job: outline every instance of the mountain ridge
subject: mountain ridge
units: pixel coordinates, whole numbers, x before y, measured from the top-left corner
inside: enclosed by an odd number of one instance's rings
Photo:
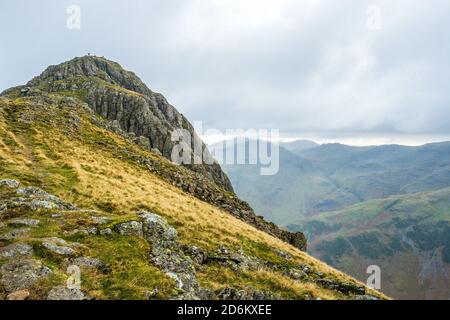
[[[89,93],[78,90],[100,89],[91,83],[100,80],[88,78],[38,82],[38,87],[23,87],[9,90],[0,97],[0,299],[23,297],[33,299],[323,299],[384,299],[388,297],[370,289],[346,275],[311,257],[299,249],[305,246],[303,234],[284,231],[256,216],[249,206],[202,174],[175,164],[136,140],[135,136],[123,130],[84,101]],[[69,292],[65,286],[67,268],[72,263],[82,269],[82,287]],[[295,234],[295,239],[282,237]],[[77,88],[70,88],[78,80]]]

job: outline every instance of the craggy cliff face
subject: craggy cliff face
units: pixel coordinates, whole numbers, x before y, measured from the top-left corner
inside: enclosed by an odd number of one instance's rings
[[[26,91],[35,88],[49,92],[69,91],[87,103],[90,108],[103,117],[111,121],[121,130],[135,136],[136,141],[142,146],[154,152],[159,152],[170,160],[174,144],[171,140],[171,135],[174,130],[181,129],[187,130],[192,138],[192,146],[195,139],[204,151],[203,165],[186,165],[192,170],[200,173],[227,191],[233,191],[230,181],[217,163],[205,164],[212,157],[205,145],[196,134],[193,127],[186,118],[167,102],[163,95],[151,91],[134,73],[125,70],[118,64],[103,58],[91,56],[85,56],[54,66],[50,66],[39,76],[30,81],[22,90]]]

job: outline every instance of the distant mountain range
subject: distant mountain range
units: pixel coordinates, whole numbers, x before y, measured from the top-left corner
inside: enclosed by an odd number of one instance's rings
[[[246,200],[267,218],[280,225],[287,225],[303,217],[322,212],[341,209],[347,206],[368,200],[397,195],[436,190],[450,186],[450,142],[437,143],[416,147],[393,145],[366,147],[357,147],[339,144],[329,144],[319,145],[304,140],[280,144],[280,169],[276,176],[260,176],[260,165],[228,165],[222,166],[230,178],[237,193]]]
[[[266,218],[293,231],[301,230],[306,233],[309,243],[308,251],[338,268],[362,280],[367,278],[366,269],[368,265],[378,264],[384,273],[383,292],[397,298],[450,298],[450,177],[450,142],[435,143],[416,147],[393,145],[358,147],[339,144],[319,144],[304,140],[280,144],[280,168],[277,175],[263,177],[259,173],[259,165],[227,165],[223,167],[229,176],[236,192]]]

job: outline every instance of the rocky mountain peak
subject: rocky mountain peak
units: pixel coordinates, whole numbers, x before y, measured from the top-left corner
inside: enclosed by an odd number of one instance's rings
[[[169,103],[164,96],[151,90],[132,72],[126,70],[117,63],[101,57],[91,56],[82,56],[60,64],[48,67],[42,74],[34,78],[24,86],[19,87],[22,95],[34,95],[44,92],[60,94],[79,99],[95,112],[110,121],[117,132],[123,133],[134,140],[144,148],[162,155],[170,160],[175,143],[170,139],[174,130],[181,129],[189,131],[191,138],[191,159],[194,160],[194,145],[201,145],[203,151],[203,164],[185,164],[189,169],[201,174],[225,190],[233,192],[233,188],[227,176],[216,162],[210,165],[212,157],[207,148],[196,133],[190,122]],[[16,87],[4,92],[3,95],[16,91]]]
[[[102,57],[93,56],[89,56],[77,57],[69,61],[56,65],[50,66],[40,75],[31,80],[26,86],[36,86],[43,82],[63,80],[74,76],[85,77],[96,77],[112,84],[118,85],[126,89],[145,95],[150,95],[154,93],[142,82],[140,78],[130,71],[125,70],[122,66],[115,62]]]

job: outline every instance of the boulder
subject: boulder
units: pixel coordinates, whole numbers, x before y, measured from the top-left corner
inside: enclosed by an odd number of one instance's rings
[[[142,211],[139,214],[143,220],[143,227],[144,237],[151,242],[172,242],[177,240],[177,231],[171,226],[168,223],[165,219],[158,215],[150,212]]]
[[[8,224],[18,226],[26,226],[33,227],[39,225],[40,221],[36,219],[24,218],[16,218],[8,221]]]
[[[49,268],[43,265],[41,261],[33,259],[25,259],[23,260],[17,260],[6,264],[0,267],[1,278],[0,282],[3,286],[7,292],[12,292],[20,290],[28,289],[34,285],[37,281],[50,275],[52,272]]]
[[[81,268],[95,268],[93,269],[101,268],[105,266],[103,262],[100,259],[88,257],[79,257],[73,260],[72,260],[71,264],[79,266]]]
[[[0,236],[0,241],[8,241],[25,237],[26,236],[27,236],[30,230],[29,228],[22,228],[18,229],[12,230],[1,235]]]
[[[96,224],[100,224],[100,225],[108,223],[108,222],[112,220],[111,219],[107,217],[97,216],[92,216],[90,217],[92,221]]]
[[[122,223],[115,226],[115,227],[119,234],[127,236],[138,236],[142,237],[143,235],[143,226],[141,222],[135,221],[131,221],[123,223]]]
[[[327,289],[341,292],[345,294],[365,295],[365,287],[363,286],[348,282],[343,282],[332,279],[319,279],[315,281],[318,285],[319,285]]]
[[[9,188],[15,189],[19,187],[21,183],[15,180],[9,179],[3,179],[1,180],[0,181],[0,187],[5,186]]]
[[[47,296],[47,300],[88,300],[89,298],[88,296],[83,293],[80,289],[76,288],[68,288],[64,286],[58,286],[51,289]]]
[[[71,204],[63,201],[57,197],[48,193],[43,190],[39,188],[33,187],[27,187],[23,188],[16,189],[16,194],[27,198],[28,200],[23,203],[33,210],[42,209],[49,209],[72,210],[77,210],[77,208]]]
[[[29,256],[33,255],[33,250],[31,246],[27,244],[21,243],[14,243],[7,246],[3,247],[0,248],[0,258],[7,259]]]
[[[57,238],[47,238],[42,242],[42,246],[51,251],[54,253],[61,255],[66,255],[70,256],[75,254],[75,250],[71,248],[70,247],[69,245],[65,240]]]
[[[274,299],[270,293],[267,293],[260,291],[252,289],[254,288],[237,289],[229,287],[224,287],[226,288],[221,289],[216,292],[217,297],[221,300],[267,300]]]
[[[109,228],[104,229],[100,230],[100,235],[110,235],[112,234],[112,230]]]

